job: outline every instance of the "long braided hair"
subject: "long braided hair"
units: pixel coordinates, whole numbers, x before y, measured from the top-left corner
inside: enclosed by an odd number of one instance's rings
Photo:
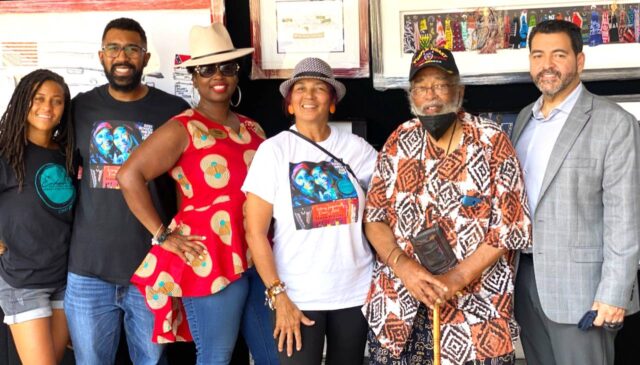
[[[38,69],[28,74],[21,79],[14,91],[6,110],[0,119],[0,157],[3,157],[14,170],[20,190],[22,190],[25,172],[24,161],[24,150],[28,143],[27,134],[27,118],[35,95],[45,81],[52,81],[60,85],[64,91],[64,110],[60,122],[53,131],[53,141],[57,143],[66,160],[66,169],[71,175],[74,171],[73,163],[74,133],[71,117],[71,101],[69,88],[61,76],[51,71],[43,69]]]

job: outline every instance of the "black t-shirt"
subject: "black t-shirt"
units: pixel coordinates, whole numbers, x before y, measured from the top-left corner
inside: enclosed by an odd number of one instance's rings
[[[131,102],[122,102],[114,99],[108,92],[108,85],[103,85],[85,93],[80,94],[73,99],[72,104],[75,127],[76,143],[82,166],[79,194],[72,234],[69,262],[69,271],[79,275],[95,277],[114,284],[128,285],[131,276],[143,259],[150,248],[151,235],[130,211],[116,181],[116,173],[132,151],[162,124],[189,107],[185,100],[151,87],[144,98]],[[149,183],[152,199],[164,222],[175,212],[175,185],[169,176],[166,174]]]
[[[0,258],[0,276],[11,286],[17,288],[49,288],[60,287],[66,282],[67,260],[76,192],[73,177],[69,175],[65,167],[66,159],[60,150],[51,150],[29,143],[24,152],[25,176],[21,192],[14,171],[4,158],[0,158],[0,239],[5,243],[7,250]]]

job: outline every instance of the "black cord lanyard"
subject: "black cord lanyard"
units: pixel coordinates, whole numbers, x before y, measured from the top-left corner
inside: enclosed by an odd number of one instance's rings
[[[300,133],[291,129],[286,130],[301,138],[314,146],[322,151],[329,156],[334,160],[342,165],[352,177],[353,177],[363,190],[366,193],[367,189],[361,185],[359,180],[353,171],[350,166],[341,159],[337,157],[314,141]]]

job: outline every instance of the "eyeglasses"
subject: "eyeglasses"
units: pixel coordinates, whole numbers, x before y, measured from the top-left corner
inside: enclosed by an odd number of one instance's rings
[[[447,94],[454,85],[452,84],[435,84],[430,87],[419,86],[411,89],[410,90],[411,95],[415,97],[421,97],[426,95],[428,91],[432,91],[438,95],[443,95]]]
[[[234,62],[225,62],[227,63],[222,63],[203,65],[198,66],[194,69],[201,77],[205,78],[209,78],[216,74],[217,71],[219,70],[222,75],[228,77],[237,75],[240,67],[238,63]]]
[[[117,57],[123,49],[126,56],[130,58],[137,58],[147,51],[146,49],[134,44],[131,44],[123,46],[116,44],[108,44],[104,46],[103,45],[102,50],[106,56],[113,58]]]

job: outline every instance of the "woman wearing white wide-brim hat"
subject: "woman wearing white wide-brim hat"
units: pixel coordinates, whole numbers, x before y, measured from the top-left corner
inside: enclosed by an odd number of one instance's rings
[[[270,318],[262,303],[263,285],[251,271],[243,224],[245,196],[240,188],[257,147],[265,138],[263,130],[255,121],[231,111],[230,103],[239,103],[241,97],[238,85],[239,58],[253,52],[252,48],[236,49],[223,24],[215,23],[206,27],[194,26],[190,35],[191,59],[178,66],[187,68],[192,77],[193,85],[199,96],[198,104],[173,118],[155,132],[132,154],[117,175],[129,208],[154,236],[152,249],[131,279],[146,296],[147,302],[156,318],[152,341],[160,343],[195,340],[198,364],[229,364],[241,322],[244,332],[257,363],[274,365],[277,361],[271,333],[260,330]],[[176,182],[179,196],[179,210],[169,226],[165,227],[150,199],[146,182],[168,172]]]
[[[360,309],[364,303],[370,284],[373,256],[361,229],[366,187],[373,172],[377,152],[363,139],[329,125],[329,116],[335,112],[336,105],[345,95],[345,86],[336,79],[330,66],[319,58],[307,58],[298,63],[291,78],[280,85],[280,92],[285,98],[284,106],[287,113],[293,116],[295,122],[291,129],[265,141],[258,150],[242,189],[247,193],[247,241],[253,253],[256,266],[266,286],[269,304],[275,311],[274,337],[278,343],[281,364],[320,365],[326,336],[327,341],[327,364],[362,364],[366,338],[367,324]],[[267,234],[272,217],[275,221],[273,249],[269,244]]]

